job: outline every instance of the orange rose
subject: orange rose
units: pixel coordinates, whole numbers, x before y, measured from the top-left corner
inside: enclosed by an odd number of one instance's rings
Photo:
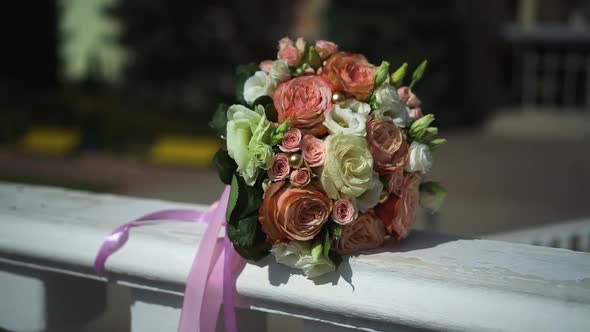
[[[290,118],[290,126],[299,129],[304,133],[309,133],[315,136],[320,136],[326,133],[327,129],[323,125],[325,114],[333,108],[332,98],[333,90],[332,86],[323,77],[314,75],[306,75],[297,77],[280,84],[273,95],[273,102],[277,111],[279,123]]]
[[[381,175],[386,175],[396,170],[405,165],[408,157],[409,147],[405,139],[401,129],[391,122],[383,120],[369,118],[367,122],[367,140],[369,144],[369,148],[374,159],[374,169]]]
[[[321,231],[322,227],[328,219],[331,209],[331,201],[314,183],[302,188],[297,188],[282,181],[271,184],[264,194],[262,204],[259,210],[259,220],[265,233],[271,243],[275,243],[285,240],[307,241],[312,239]]]
[[[399,240],[403,239],[407,237],[414,222],[417,209],[419,202],[419,186],[421,180],[419,176],[412,173],[406,173],[404,177],[404,182],[403,191],[401,197],[393,194],[384,202],[376,206],[374,210],[377,217],[382,220],[386,227],[388,234],[393,235]]]
[[[342,238],[336,243],[335,250],[341,254],[354,254],[360,252],[358,251],[373,249],[381,246],[384,242],[386,234],[384,225],[382,221],[378,219],[372,210],[368,210],[349,225],[342,226]]]
[[[360,101],[364,101],[368,98],[372,91],[374,86],[374,75],[375,69],[374,65],[370,64],[364,56],[359,54],[355,54],[339,52],[332,55],[326,62],[322,72],[330,81],[337,90],[340,90]]]

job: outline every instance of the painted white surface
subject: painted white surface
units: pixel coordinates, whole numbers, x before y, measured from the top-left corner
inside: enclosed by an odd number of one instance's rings
[[[0,326],[11,331],[40,331],[46,327],[45,314],[45,291],[42,279],[31,276],[16,274],[5,271],[0,271]]]
[[[237,289],[242,298],[242,304],[259,310],[285,314],[370,331],[377,330],[384,331],[401,326],[461,331],[523,331],[556,330],[585,331],[590,325],[590,255],[564,250],[485,240],[468,240],[427,232],[414,232],[409,239],[400,244],[390,244],[381,250],[351,258],[334,274],[312,281],[294,271],[266,260],[258,264],[248,264],[238,279]],[[0,261],[11,264],[72,274],[94,278],[91,268],[95,253],[106,234],[121,223],[157,209],[193,206],[153,200],[143,200],[107,195],[99,195],[48,188],[6,184],[0,184]],[[127,245],[110,259],[107,265],[109,276],[118,283],[136,288],[180,295],[201,234],[204,229],[204,225],[185,223],[168,223],[134,229]]]

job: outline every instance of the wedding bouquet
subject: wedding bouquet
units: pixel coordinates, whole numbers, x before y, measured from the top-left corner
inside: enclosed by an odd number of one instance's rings
[[[404,64],[390,74],[389,62],[383,61],[379,67],[372,64],[363,55],[339,51],[335,43],[321,40],[312,45],[299,38],[295,42],[285,37],[279,41],[277,59],[238,67],[237,73],[240,79],[236,92],[239,103],[229,106],[220,104],[210,124],[226,141],[226,149],[219,150],[214,159],[221,180],[231,186],[227,214],[227,234],[237,252],[246,259],[259,260],[272,252],[277,262],[302,270],[308,277],[315,277],[334,270],[344,254],[348,255],[379,247],[389,238],[400,240],[407,237],[414,220],[418,204],[434,210],[439,208],[447,191],[436,182],[422,182],[432,166],[431,152],[446,142],[438,137],[438,129],[431,126],[435,116],[423,114],[420,100],[412,90],[423,76],[427,62],[422,62],[407,80],[408,64]]]

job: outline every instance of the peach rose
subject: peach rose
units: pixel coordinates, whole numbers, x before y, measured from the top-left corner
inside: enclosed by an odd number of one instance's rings
[[[351,96],[360,101],[365,101],[372,92],[374,84],[374,75],[375,69],[374,65],[370,64],[364,56],[359,54],[355,54],[339,52],[332,55],[326,62],[323,68],[323,73],[337,90],[343,90],[347,95]]]
[[[259,210],[259,221],[269,241],[273,244],[285,240],[307,241],[312,239],[319,233],[326,222],[330,214],[332,202],[317,185],[313,183],[303,188],[297,188],[283,181],[272,183],[263,196],[263,201]]]
[[[317,50],[319,54],[321,59],[323,60],[327,58],[338,51],[338,47],[335,43],[328,41],[322,40],[318,40],[315,45],[315,49]]]
[[[391,122],[378,119],[369,118],[367,122],[367,140],[369,144],[369,148],[374,158],[374,169],[381,175],[385,175],[405,165],[408,157],[409,147],[400,128]]]
[[[296,67],[299,63],[301,59],[301,54],[299,50],[295,47],[293,46],[287,46],[287,47],[281,50],[277,53],[277,58],[280,59],[285,60],[289,66],[294,67]]]
[[[273,61],[271,60],[266,60],[261,62],[260,62],[259,66],[260,70],[264,71],[267,74],[269,74],[272,68],[272,65]]]
[[[408,107],[413,108],[419,107],[421,103],[420,99],[411,91],[409,87],[403,86],[399,88],[398,87],[397,92],[401,101],[407,105]]]
[[[311,135],[305,135],[302,140],[301,147],[302,151],[302,155],[305,163],[308,167],[318,167],[323,165],[325,157],[325,150],[323,141]]]
[[[278,41],[278,47],[279,51],[280,51],[290,46],[293,46],[294,44],[292,40],[288,37],[284,37]]]
[[[341,254],[355,254],[360,251],[373,249],[381,246],[384,242],[386,234],[382,221],[377,218],[372,210],[369,210],[363,214],[350,224],[342,227],[342,236],[335,246],[336,251]]]
[[[319,76],[313,75],[306,75],[297,77],[279,84],[273,95],[273,102],[278,114],[278,121],[282,123],[287,119],[290,119],[290,126],[302,130],[303,133],[309,133],[319,137],[328,131],[323,125],[325,114],[333,108],[332,97],[333,91],[332,87],[326,80]]]
[[[290,176],[290,181],[292,185],[299,187],[303,187],[309,184],[311,180],[311,173],[309,169],[305,168],[301,168],[292,172]]]
[[[387,186],[388,193],[396,195],[401,196],[403,190],[404,178],[404,173],[403,168],[399,167],[390,173],[384,175],[384,179]]]
[[[283,153],[279,153],[274,155],[270,162],[270,166],[267,171],[269,178],[273,181],[279,181],[283,180],[289,176],[290,171],[290,167],[288,157],[288,155]]]
[[[341,225],[347,225],[353,222],[357,218],[358,212],[354,205],[350,200],[346,199],[339,199],[333,203],[333,207],[332,216],[335,222]]]
[[[299,150],[302,137],[302,134],[300,130],[296,128],[293,128],[286,132],[283,138],[282,143],[279,147],[280,150],[284,152],[294,152]]]
[[[403,239],[407,237],[414,222],[420,195],[419,190],[419,185],[421,180],[419,176],[412,173],[407,173],[404,177],[404,183],[401,197],[392,194],[386,201],[380,204],[375,207],[375,214],[382,220],[386,227],[388,234],[395,236],[399,240]]]

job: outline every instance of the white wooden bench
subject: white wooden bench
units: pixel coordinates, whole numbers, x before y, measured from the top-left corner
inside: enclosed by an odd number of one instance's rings
[[[401,331],[421,329],[465,331],[588,331],[590,327],[590,255],[567,250],[475,239],[465,239],[434,233],[415,231],[409,239],[400,244],[391,244],[381,250],[351,258],[339,268],[338,273],[313,281],[268,259],[258,264],[248,264],[237,280],[237,290],[244,310],[239,324],[242,331],[262,331],[266,329],[263,312],[303,318],[306,331],[345,331],[351,329],[370,331]],[[91,266],[97,250],[107,233],[122,223],[154,210],[180,207],[205,208],[201,206],[6,183],[0,183],[0,326],[10,331],[80,331],[84,325],[103,310],[107,281],[131,289],[131,331],[175,331],[179,316],[184,283],[201,235],[205,226],[197,223],[165,223],[133,229],[127,245],[108,260],[106,279],[96,277]]]

